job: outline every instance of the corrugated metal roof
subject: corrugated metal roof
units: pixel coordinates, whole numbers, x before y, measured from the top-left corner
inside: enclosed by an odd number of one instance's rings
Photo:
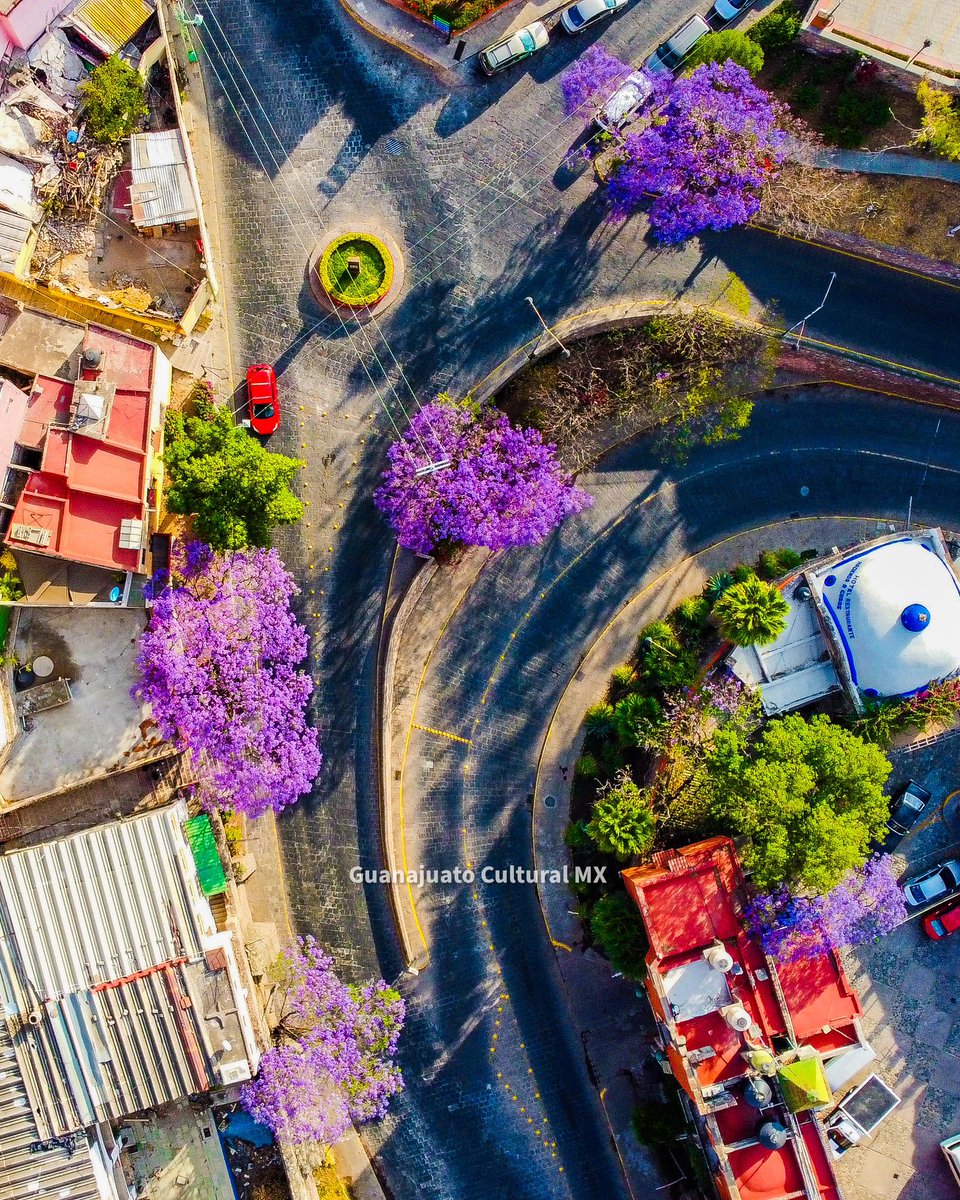
[[[226,890],[226,878],[209,818],[206,814],[201,814],[185,822],[184,828],[196,865],[202,891],[207,896],[218,895]]]
[[[15,1053],[5,1022],[0,1019],[0,1200],[22,1200],[30,1195],[45,1200],[66,1196],[73,1200],[99,1200],[101,1194],[96,1180],[86,1137],[81,1134],[71,1151],[59,1144],[41,1151],[35,1148],[41,1139],[15,1059]]]
[[[153,5],[144,0],[84,0],[66,16],[65,21],[95,46],[108,55],[114,54],[127,44],[152,15],[155,10]]]
[[[186,811],[178,804],[123,821],[90,829],[47,844],[0,855],[0,1022],[14,1049],[20,1077],[40,1140],[62,1136],[212,1087],[226,1044],[243,1060],[244,1037],[237,1014],[246,1004],[231,982],[232,942],[218,933],[200,890],[193,858],[181,826]],[[223,961],[210,962],[213,949],[223,950]]]
[[[133,223],[139,227],[150,227],[196,220],[199,215],[186,163],[186,157],[179,130],[170,130],[133,134],[130,140],[131,164],[131,185],[130,192]]]
[[[27,218],[0,208],[0,264],[5,268],[14,268],[30,236],[32,225]]]

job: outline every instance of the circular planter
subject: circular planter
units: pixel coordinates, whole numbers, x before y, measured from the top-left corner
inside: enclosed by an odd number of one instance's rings
[[[362,323],[390,305],[401,292],[404,278],[403,260],[399,248],[390,236],[379,230],[377,234],[353,230],[339,233],[325,240],[314,252],[308,265],[308,278],[313,294],[324,308]]]

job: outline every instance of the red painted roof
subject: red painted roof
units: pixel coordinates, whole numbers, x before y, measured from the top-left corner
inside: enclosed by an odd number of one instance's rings
[[[775,1052],[773,1039],[788,1036],[792,1025],[798,1043],[826,1050],[857,1041],[854,1019],[862,1013],[859,1002],[836,954],[774,968],[757,942],[745,932],[740,915],[743,877],[732,841],[720,838],[656,856],[650,865],[623,872],[625,885],[640,907],[651,945],[646,986],[654,1011],[670,1032],[666,1050],[674,1075],[704,1112],[710,1107],[701,1090],[726,1084],[722,1097],[731,1106],[712,1113],[716,1135],[710,1134],[722,1163],[725,1159],[734,1181],[717,1175],[720,1194],[739,1200],[776,1200],[805,1195],[804,1173],[816,1181],[820,1200],[841,1200],[831,1164],[812,1113],[800,1114],[801,1139],[774,1151],[754,1142],[760,1120],[788,1116],[774,1106],[761,1115],[744,1101],[741,1081],[750,1071],[743,1054],[749,1043],[727,1024],[719,1009],[703,1013],[702,1008],[720,1001],[716,983],[701,983],[703,949],[720,941],[736,967],[723,976],[731,1002],[744,1008],[753,1021],[750,1044]],[[709,1053],[699,1062],[688,1061],[705,1049]]]
[[[151,345],[108,329],[90,326],[83,345],[103,352],[101,373],[84,370],[83,379],[99,379],[106,388],[116,388],[104,422],[91,425],[89,431],[50,427],[67,424],[75,384],[49,376],[36,377],[16,440],[26,448],[42,450],[41,469],[31,473],[15,508],[7,538],[8,544],[40,553],[105,567],[134,570],[140,566],[140,552],[119,547],[121,520],[144,519],[151,417],[151,386],[155,350]],[[46,547],[12,536],[16,524],[50,531]]]

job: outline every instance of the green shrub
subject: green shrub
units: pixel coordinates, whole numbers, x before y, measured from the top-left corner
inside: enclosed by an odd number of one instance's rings
[[[756,570],[750,565],[742,562],[735,565],[732,569],[731,574],[735,583],[742,583],[756,576]]]
[[[593,940],[607,957],[615,969],[634,980],[642,980],[646,972],[645,958],[648,948],[646,934],[639,911],[629,897],[621,890],[602,897],[595,905],[590,917],[590,929]]]
[[[324,290],[337,302],[354,307],[371,305],[384,297],[392,285],[394,273],[392,256],[385,244],[373,235],[352,233],[337,238],[326,247],[317,265],[317,272]],[[359,272],[354,276],[349,269],[350,258],[359,259]]]
[[[711,576],[705,588],[705,595],[712,606],[723,592],[735,582],[733,575],[727,571],[718,571]]]
[[[794,0],[785,0],[762,18],[749,29],[749,37],[768,53],[785,49],[795,40],[800,32],[802,19]]]
[[[638,685],[639,678],[633,665],[628,663],[616,667],[611,674],[609,697],[612,703],[616,703]]]
[[[574,851],[584,851],[592,848],[593,843],[585,824],[580,821],[572,821],[567,825],[564,835],[565,846]]]
[[[630,694],[620,700],[614,708],[613,726],[615,734],[622,745],[626,747],[640,747],[652,744],[662,723],[662,712],[660,704],[653,697]]]
[[[600,703],[591,706],[586,711],[584,718],[584,725],[587,735],[597,739],[601,739],[607,736],[612,732],[613,726],[614,708],[608,703]]]
[[[654,836],[654,821],[647,792],[639,788],[626,772],[621,772],[614,783],[606,785],[594,806],[587,832],[602,854],[611,854],[624,861],[646,852],[652,844]]]
[[[611,778],[624,768],[626,760],[618,743],[614,741],[605,741],[601,747],[599,759],[602,773]]]
[[[5,549],[0,555],[0,600],[15,601],[22,599],[25,593],[19,575],[16,560],[12,552]]]
[[[772,581],[785,575],[800,565],[802,560],[797,552],[788,548],[763,551],[758,558],[757,567],[757,573],[762,580]]]
[[[639,640],[639,674],[647,682],[664,690],[669,690],[691,685],[696,674],[696,663],[692,654],[680,642],[674,630],[667,622],[659,621],[646,626],[641,632]]]
[[[684,69],[688,73],[705,64],[714,63],[722,63],[731,60],[754,76],[762,69],[764,62],[764,53],[759,43],[746,34],[736,30],[726,29],[703,36],[684,61]]]
[[[95,141],[107,144],[115,144],[127,137],[134,131],[141,117],[148,113],[144,82],[139,73],[114,54],[93,71],[88,79],[79,85],[88,132]]]
[[[577,760],[574,768],[575,774],[584,778],[596,778],[600,773],[600,768],[596,758],[591,752],[584,752]]]
[[[807,82],[799,86],[792,95],[789,105],[798,112],[809,112],[819,107],[822,102],[822,91],[815,84]]]
[[[890,119],[890,96],[886,89],[874,83],[869,87],[852,86],[842,91],[827,117],[826,136],[842,148],[854,148],[862,144],[871,130],[882,128]]]
[[[923,109],[923,123],[915,138],[915,143],[952,161],[960,161],[960,109],[956,96],[936,88],[926,80],[922,80],[917,91],[917,98]]]
[[[711,602],[705,595],[687,597],[675,608],[674,615],[678,625],[695,633],[702,632],[710,618],[711,610]]]

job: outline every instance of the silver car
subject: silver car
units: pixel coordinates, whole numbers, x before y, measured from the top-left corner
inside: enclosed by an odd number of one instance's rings
[[[960,861],[951,860],[933,868],[922,874],[906,881],[902,885],[907,910],[916,910],[938,902],[960,891]]]
[[[570,34],[575,34],[616,11],[626,6],[628,0],[579,0],[579,2],[566,9],[561,15],[560,23],[565,31]]]
[[[549,33],[541,21],[534,21],[529,25],[506,36],[499,41],[483,49],[478,56],[481,70],[488,75],[493,75],[523,60],[546,46],[549,40]]]
[[[614,135],[638,115],[648,101],[653,92],[653,84],[641,70],[630,74],[611,95],[596,115],[596,123],[602,130]]]

